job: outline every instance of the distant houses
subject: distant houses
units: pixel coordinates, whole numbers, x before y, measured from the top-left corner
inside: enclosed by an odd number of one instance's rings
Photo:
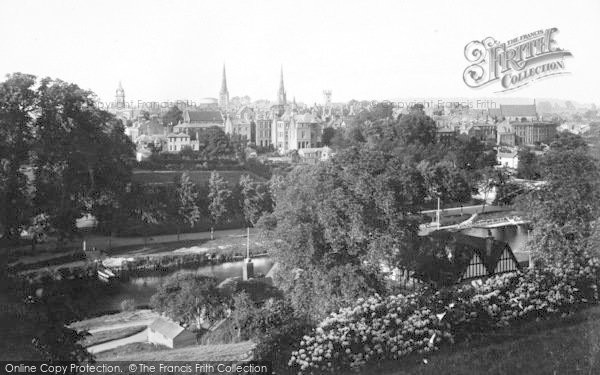
[[[148,342],[153,344],[166,346],[170,348],[178,348],[197,344],[196,343],[196,334],[188,329],[183,327],[177,323],[162,317],[155,320],[148,328]]]

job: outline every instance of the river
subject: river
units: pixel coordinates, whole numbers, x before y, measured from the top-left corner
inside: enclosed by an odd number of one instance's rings
[[[159,285],[168,277],[177,271],[167,272],[141,276],[130,276],[129,279],[112,281],[108,292],[98,300],[96,313],[120,310],[122,301],[128,299],[134,299],[136,306],[144,306],[149,304],[151,296],[155,293]],[[192,272],[198,275],[214,277],[219,282],[231,277],[241,277],[243,261],[238,261],[234,262],[229,262],[216,265],[204,266],[194,269],[186,269],[185,272]],[[265,257],[253,259],[254,267],[254,273],[266,275],[274,263],[271,259]]]

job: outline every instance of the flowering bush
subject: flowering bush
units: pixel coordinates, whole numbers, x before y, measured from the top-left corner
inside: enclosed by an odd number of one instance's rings
[[[345,308],[323,320],[310,335],[304,336],[297,350],[293,351],[288,364],[302,373],[337,372],[341,370],[356,369],[371,361],[375,362],[388,359],[396,359],[411,353],[425,353],[437,350],[441,344],[463,339],[470,334],[511,325],[524,321],[556,315],[565,315],[575,311],[584,305],[599,302],[598,289],[600,270],[600,262],[597,258],[582,256],[571,258],[540,270],[528,270],[523,273],[509,273],[435,292],[426,291],[416,294],[382,297],[377,295],[365,300],[359,299],[353,307]]]
[[[397,358],[412,352],[423,353],[436,350],[443,339],[452,339],[446,324],[441,322],[432,310],[423,306],[421,297],[415,293],[406,296],[400,295],[383,298],[377,295],[365,300],[359,299],[354,307],[341,309],[339,313],[332,314],[318,325],[312,336],[304,336],[299,350],[293,352],[289,364],[298,367],[303,372],[322,370],[334,371],[347,368],[357,368],[370,361]]]

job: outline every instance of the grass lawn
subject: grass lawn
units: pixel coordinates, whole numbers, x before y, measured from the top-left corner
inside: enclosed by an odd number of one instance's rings
[[[95,358],[100,361],[112,360],[121,361],[227,361],[236,361],[249,359],[248,352],[253,349],[254,345],[251,341],[245,341],[240,343],[217,345],[199,345],[176,349],[172,349],[162,346],[156,346],[152,344],[144,343],[136,343],[127,345],[100,353]]]
[[[106,330],[97,332],[86,337],[81,343],[85,347],[86,347],[98,344],[127,337],[133,335],[142,331],[148,327],[145,325],[137,325],[123,328]]]
[[[375,373],[386,375],[468,375],[473,374],[500,375],[525,374],[529,375],[600,374],[600,307],[595,307],[566,318],[539,322],[533,322],[520,327],[495,333],[487,337],[458,345],[452,348],[446,348],[435,354],[426,356],[413,356],[404,360],[385,363],[378,369],[366,368],[363,375]],[[423,363],[426,358],[427,364]]]
[[[138,182],[146,184],[159,184],[172,183],[179,178],[184,171],[134,171],[132,178],[134,182]],[[217,171],[221,176],[232,187],[239,182],[241,176],[247,174],[256,180],[261,181],[265,179],[251,172],[242,170],[238,171],[228,171]],[[196,171],[192,170],[188,171],[190,178],[195,184],[201,185],[207,185],[212,171]]]

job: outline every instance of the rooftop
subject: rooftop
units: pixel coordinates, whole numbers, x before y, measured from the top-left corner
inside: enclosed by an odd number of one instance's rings
[[[187,110],[183,112],[184,123],[206,122],[223,123],[223,118],[221,112],[217,111],[191,111]]]
[[[149,327],[149,329],[160,333],[164,336],[171,339],[177,337],[180,333],[184,331],[184,327],[173,321],[160,317],[155,320]]]

